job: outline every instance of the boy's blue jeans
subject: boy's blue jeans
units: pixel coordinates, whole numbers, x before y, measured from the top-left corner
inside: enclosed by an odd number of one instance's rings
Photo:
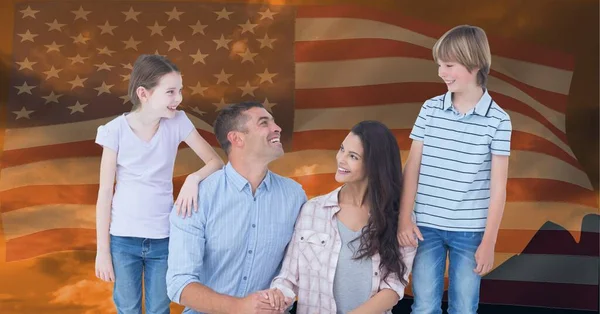
[[[424,240],[420,241],[415,258],[412,273],[412,288],[414,296],[414,302],[412,306],[412,314],[435,314],[442,313],[441,304],[444,287],[444,277],[447,253],[449,258],[448,314],[473,314],[477,312],[481,277],[473,271],[476,267],[475,253],[482,240],[483,232],[458,232],[442,230],[420,226],[419,228]]]
[[[144,284],[146,314],[169,314],[170,301],[167,295],[166,284],[166,279],[169,239],[150,239],[130,237],[122,237],[110,235],[110,243],[115,279],[113,297],[118,314],[140,314],[142,309],[142,279]]]

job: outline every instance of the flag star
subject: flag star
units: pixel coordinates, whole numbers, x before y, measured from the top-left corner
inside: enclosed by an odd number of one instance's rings
[[[61,94],[57,95],[52,91],[51,92],[48,96],[42,96],[46,101],[45,100],[45,104],[52,103],[52,102],[59,103],[58,100],[58,98],[62,96]]]
[[[138,22],[137,17],[141,12],[137,11],[139,12],[134,11],[132,7],[130,5],[129,11],[126,12],[124,11],[121,12],[126,16],[125,21],[132,20]]]
[[[16,118],[16,120],[22,118],[30,119],[29,115],[35,111],[33,110],[25,110],[27,109],[23,106],[21,110],[19,111],[11,111],[17,115]]]
[[[258,12],[261,16],[261,20],[267,18],[274,20],[273,16],[279,13],[277,12],[273,12],[268,8],[267,7],[266,11],[262,12]]]
[[[82,57],[78,54],[74,57],[69,57],[70,61],[71,59],[72,64],[80,63],[84,64],[83,60],[90,58],[88,57]]]
[[[229,15],[233,14],[233,12],[227,11],[226,8],[223,8],[222,10],[218,12],[216,11],[213,12],[218,15],[217,20],[217,21],[221,19],[225,19],[230,20],[230,19]]]
[[[71,81],[67,82],[72,85],[71,90],[72,90],[76,87],[84,87],[83,83],[88,79],[86,78],[79,78],[78,74],[75,79]]]
[[[173,38],[171,41],[165,41],[169,46],[169,51],[173,49],[175,49],[181,51],[180,47],[179,46],[185,41],[177,41],[174,35]]]
[[[246,23],[242,24],[238,24],[242,29],[241,35],[242,34],[246,32],[246,31],[250,32],[254,34],[254,28],[259,24],[251,24],[249,18]]]
[[[118,97],[123,100],[123,104],[126,104],[124,103],[130,102],[130,98],[129,95],[126,95]]]
[[[73,113],[78,112],[84,113],[83,107],[84,108],[89,104],[80,104],[78,100],[75,105],[71,106],[67,106],[71,111],[70,115],[71,114],[75,114]]]
[[[131,48],[137,51],[137,45],[138,45],[142,42],[140,41],[135,41],[131,35],[130,38],[126,41],[121,41],[126,44],[124,49]]]
[[[237,53],[238,55],[242,57],[242,59],[241,63],[243,63],[246,61],[250,61],[248,62],[254,63],[254,59],[253,58],[259,53],[251,53],[248,47],[243,53]]]
[[[92,11],[84,11],[81,5],[80,8],[76,11],[71,11],[74,15],[75,13],[75,21],[80,18],[86,20],[87,22],[87,15]]]
[[[16,34],[21,37],[21,41],[19,42],[29,41],[34,42],[34,38],[38,36],[37,34],[32,34],[28,29],[25,33],[21,34]]]
[[[158,25],[157,21],[156,20],[153,26],[147,26],[151,31],[150,37],[151,36],[155,34],[159,34],[157,35],[163,36],[162,31],[167,26],[162,26]]]
[[[220,39],[214,40],[213,40],[217,45],[216,50],[217,50],[222,47],[228,50],[229,50],[229,46],[227,45],[233,40],[229,39],[225,39],[223,34],[222,33]]]
[[[55,18],[54,21],[51,23],[44,23],[49,26],[49,30],[48,31],[56,30],[60,32],[63,30],[61,28],[67,24],[59,24]]]
[[[63,45],[57,45],[53,40],[52,44],[48,45],[43,45],[48,48],[47,52],[55,51],[60,52],[60,47],[65,46]]]
[[[98,26],[101,30],[100,36],[101,35],[107,33],[107,34],[114,35],[113,30],[118,27],[116,26],[112,26],[106,21],[104,25],[98,25]]]
[[[12,86],[17,89],[18,89],[18,91],[17,95],[19,95],[22,93],[26,93],[32,95],[31,90],[32,89],[36,87],[37,86],[29,86],[26,81],[25,83],[24,81],[23,85],[19,86]]]
[[[102,85],[94,89],[98,91],[98,92],[97,96],[102,95],[100,94],[106,93],[110,94],[110,88],[111,88],[115,85],[108,85],[104,83],[106,82],[102,82]]]
[[[196,86],[188,86],[192,91],[191,95],[199,94],[203,96],[204,96],[204,91],[208,89],[208,87],[202,87],[200,83],[201,82],[197,82]]]
[[[22,19],[23,18],[30,17],[36,19],[35,14],[41,11],[37,10],[32,10],[29,5],[28,5],[26,9],[19,11],[19,12],[23,13]]]
[[[192,35],[195,35],[196,33],[200,33],[203,35],[205,35],[204,30],[208,25],[204,25],[198,20],[196,24],[194,25],[189,25],[190,29],[191,27],[193,31]]]
[[[46,79],[53,77],[59,78],[59,77],[58,73],[63,70],[61,69],[55,69],[54,66],[51,66],[51,69],[47,71],[43,72],[43,73],[47,75]]]
[[[265,98],[265,100],[262,104],[264,108],[268,110],[268,111],[272,113],[272,107],[278,104],[276,103],[270,103],[268,100],[268,98]]]
[[[232,74],[227,74],[223,71],[225,70],[223,68],[220,73],[221,74],[214,74],[215,78],[216,76],[218,80],[216,84],[219,84],[220,82],[224,82],[227,84],[229,84],[229,78],[234,75]]]
[[[265,47],[267,47],[273,49],[274,49],[272,45],[274,41],[278,40],[275,38],[271,39],[271,37],[270,39],[266,33],[263,39],[255,39],[261,43],[260,48],[261,49]]]
[[[126,81],[130,79],[130,74],[125,74],[127,75],[119,75],[122,77],[122,81]]]
[[[79,43],[86,44],[86,41],[90,40],[90,38],[83,37],[83,36],[81,33],[77,36],[71,36],[72,40],[73,38],[74,44]]]
[[[93,66],[99,67],[98,68],[97,72],[98,71],[104,70],[111,71],[112,66],[113,67],[115,67],[107,64],[106,63],[106,62],[101,63],[103,64],[97,64]]]
[[[33,70],[32,66],[38,62],[33,62],[28,60],[28,58],[25,58],[25,60],[21,62],[15,62],[20,66],[19,70],[28,69],[33,71]]]
[[[217,107],[216,110],[217,111],[219,111],[229,106],[231,104],[225,103],[224,98],[221,98],[220,102],[218,103],[213,103],[213,105]]]
[[[127,63],[129,64],[120,64],[126,69],[133,70],[133,65],[132,67],[131,63]]]
[[[112,52],[113,53],[116,51],[112,51],[107,48],[107,47],[106,45],[103,49],[97,48],[97,49],[100,55],[101,54],[105,54],[109,56],[112,56]]]
[[[251,86],[249,82],[248,80],[245,85],[246,86],[241,87],[237,87],[242,90],[242,97],[248,94],[254,97],[254,90],[258,89],[260,87],[256,86]]]
[[[198,49],[196,54],[190,55],[190,57],[192,57],[194,59],[193,64],[195,64],[198,62],[202,62],[200,63],[206,64],[204,60],[208,55],[209,54],[202,54],[199,49]]]
[[[173,7],[172,11],[168,12],[169,11],[165,12],[169,17],[168,20],[169,21],[173,19],[177,19],[176,20],[180,21],[180,15],[184,13],[185,12],[181,12],[177,11],[176,7]]]
[[[271,83],[273,83],[273,77],[277,75],[277,73],[269,73],[268,69],[264,69],[266,70],[262,73],[257,73],[257,74],[260,78],[260,83],[258,84],[262,84],[262,83],[267,81]]]
[[[196,106],[191,110],[201,116],[205,114],[205,112],[200,110],[198,107],[199,106]]]
[[[157,48],[154,53],[154,55],[164,56],[165,55],[161,55],[158,51]]]

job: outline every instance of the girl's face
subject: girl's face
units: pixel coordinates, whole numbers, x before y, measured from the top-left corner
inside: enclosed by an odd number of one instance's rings
[[[350,132],[341,145],[336,155],[337,165],[337,170],[335,176],[336,181],[340,183],[355,183],[366,179],[363,147],[361,139],[356,135]]]
[[[144,90],[141,97],[140,97],[142,108],[149,111],[158,117],[163,118],[173,118],[175,115],[177,106],[182,102],[182,88],[183,88],[181,75],[177,72],[172,72],[162,76],[156,86],[152,90],[147,90],[142,87],[139,87]]]

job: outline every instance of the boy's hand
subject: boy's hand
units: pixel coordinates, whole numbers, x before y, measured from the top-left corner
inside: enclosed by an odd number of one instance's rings
[[[423,242],[424,239],[420,231],[415,222],[414,223],[410,217],[406,219],[405,218],[401,218],[399,223],[397,236],[400,246],[410,246],[417,247],[418,243],[416,239],[417,238]]]
[[[474,270],[478,275],[483,276],[490,272],[493,266],[494,262],[494,245],[487,242],[482,241],[477,250],[475,254],[475,258],[477,265]]]

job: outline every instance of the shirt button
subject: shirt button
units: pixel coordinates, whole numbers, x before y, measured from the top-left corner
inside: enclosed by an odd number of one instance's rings
[[[247,277],[245,276],[244,275],[243,280],[247,280]]]
[[[375,276],[379,275],[378,274],[378,272],[375,272]]]
[[[252,250],[249,250],[248,253],[251,254],[252,254]]]
[[[254,224],[251,225],[253,226],[251,227],[256,228],[256,225]]]

